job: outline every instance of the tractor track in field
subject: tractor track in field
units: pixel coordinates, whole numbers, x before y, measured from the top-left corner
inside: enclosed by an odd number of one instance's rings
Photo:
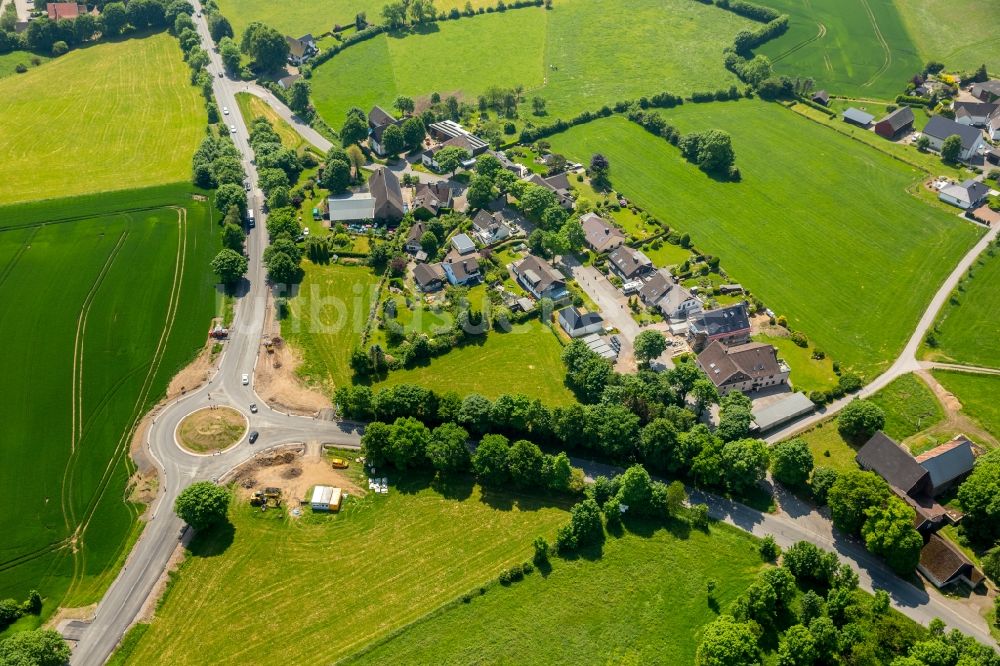
[[[171,207],[177,214],[178,239],[174,271],[164,324],[155,350],[152,356],[141,388],[132,409],[130,420],[119,439],[97,486],[71,539],[75,543],[82,541],[90,522],[110,484],[114,471],[127,451],[131,440],[137,426],[144,413],[144,408],[167,347],[179,307],[181,286],[183,280],[187,246],[187,210],[182,207]],[[80,572],[84,569],[85,549],[77,547],[74,551],[74,574],[67,595],[80,580]]]
[[[2,286],[28,248],[38,232],[39,226],[34,229],[3,268],[0,272],[0,286]]]
[[[818,23],[818,31],[816,35],[810,38],[804,40],[794,45],[785,51],[771,59],[772,63],[778,62],[816,41],[823,38],[827,33],[826,26],[822,23]]]
[[[885,57],[882,66],[860,87],[869,87],[888,70],[892,63],[892,57],[891,50],[881,31],[868,0],[860,0],[871,22],[876,37],[883,50]]]
[[[167,208],[174,208],[174,206],[163,204],[156,204],[156,205],[133,207],[109,210],[94,213],[61,217],[0,227],[0,233],[35,227],[39,227],[54,224],[62,224],[91,219],[97,217],[109,217],[117,215],[123,215],[140,212],[146,212],[160,210]]]

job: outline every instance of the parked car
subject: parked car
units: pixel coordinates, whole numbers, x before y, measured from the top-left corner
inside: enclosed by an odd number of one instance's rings
[[[246,193],[251,191],[251,185],[249,181],[245,181],[244,185]]]
[[[233,135],[234,134],[236,133],[236,129],[235,125],[230,125],[230,131]]]
[[[229,111],[228,107],[225,107],[224,105],[223,110],[224,115],[229,115]]]
[[[258,410],[256,403],[251,403],[250,406],[250,411],[255,414],[259,411]]]
[[[249,374],[245,373],[241,376],[242,385],[246,386],[249,385]]]
[[[611,336],[609,343],[612,348],[619,350],[621,346],[621,342],[617,336]]]
[[[259,432],[255,430],[250,432],[249,437],[249,443],[251,444],[255,443],[259,436]]]
[[[338,469],[344,469],[349,467],[348,461],[342,458],[332,458],[331,463],[332,467]]]

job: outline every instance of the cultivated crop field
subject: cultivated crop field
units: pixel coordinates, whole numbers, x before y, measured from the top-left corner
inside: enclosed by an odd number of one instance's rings
[[[443,495],[424,486],[425,479],[392,487],[389,496],[370,495],[358,501],[352,499],[339,515],[308,517],[291,522],[272,511],[263,514],[242,504],[230,512],[235,531],[217,535],[215,541],[193,543],[193,551],[129,663],[205,664],[250,661],[257,663],[331,663],[495,578],[502,569],[530,558],[532,540],[540,534],[552,541],[556,528],[569,518],[565,508],[527,494],[488,493],[459,481]]]
[[[47,612],[58,604],[81,605],[96,602],[133,531],[136,507],[127,502],[126,480],[131,472],[127,452],[133,425],[163,393],[169,381],[203,343],[214,308],[213,277],[206,266],[219,247],[210,202],[192,200],[192,188],[182,185],[4,207],[0,211],[0,333],[9,352],[5,369],[6,388],[0,406],[0,420],[4,425],[4,464],[0,466],[0,483],[9,493],[0,514],[0,598],[23,598],[29,589],[38,588],[47,599]],[[67,540],[76,534],[76,555]]]
[[[729,12],[688,0],[623,0],[615,4],[615,13],[628,18],[618,23],[609,22],[608,7],[601,3],[573,0],[556,4],[553,10],[523,9],[439,23],[425,33],[399,37],[383,35],[351,47],[316,69],[312,83],[315,106],[331,126],[339,127],[351,105],[367,109],[376,103],[390,106],[396,95],[420,96],[458,94],[471,101],[489,86],[523,86],[528,99],[538,95],[547,101],[548,121],[621,100],[662,92],[689,93],[697,89],[713,90],[739,82],[723,68],[721,51],[738,31],[754,24]],[[530,117],[530,106],[525,104],[521,115]]]
[[[156,185],[188,179],[191,168],[191,158],[204,132],[206,113],[198,91],[189,82],[189,70],[174,37],[165,33],[77,49],[27,73],[0,79],[0,116],[4,121],[0,142],[0,204]]]
[[[454,605],[405,630],[346,663],[382,664],[563,663],[644,663],[693,664],[700,628],[716,617],[705,598],[708,578],[717,581],[715,599],[723,609],[749,585],[762,563],[752,536],[728,526],[714,526],[709,534],[694,530],[672,533],[662,527],[644,525],[641,535],[626,531],[619,537],[609,537],[599,559],[552,560],[552,571],[545,576],[535,573],[508,587],[496,586],[467,604]]]
[[[922,69],[924,63],[908,33],[892,0],[768,0],[764,3],[790,16],[789,30],[783,35],[761,46],[757,52],[770,57],[776,73],[792,76],[808,76],[815,78],[817,88],[823,88],[833,93],[863,98],[892,99],[904,89],[907,81]]]
[[[957,304],[946,303],[938,317],[935,328],[936,347],[924,346],[924,357],[934,360],[1000,368],[1000,336],[997,331],[997,314],[1000,310],[1000,291],[997,287],[1000,282],[1000,244],[994,244],[973,266],[973,277],[964,281],[964,291],[956,292]]]
[[[918,199],[907,191],[923,173],[771,103],[743,101],[700,105],[687,104],[663,115],[682,131],[717,128],[731,132],[742,182],[717,182],[684,160],[677,149],[620,116],[592,122],[551,138],[553,150],[586,162],[597,151],[610,158],[612,184],[631,200],[672,227],[689,233],[699,250],[719,256],[726,271],[779,314],[787,315],[791,328],[804,331],[812,343],[847,369],[852,368],[870,377],[887,367],[902,347],[930,299],[959,257],[973,244],[981,230]]]
[[[938,370],[933,370],[932,374],[948,391],[954,394],[962,405],[962,412],[976,421],[996,438],[1000,439],[1000,381],[1000,376]]]
[[[945,63],[950,70],[971,70],[985,63],[991,75],[1000,70],[1000,13],[994,0],[895,0],[895,4],[923,60],[937,60]]]
[[[504,393],[523,393],[550,406],[571,404],[575,400],[572,393],[564,386],[565,370],[561,360],[562,348],[554,334],[536,321],[516,326],[508,333],[490,332],[481,344],[471,344],[451,350],[447,354],[430,360],[426,365],[390,372],[387,379],[376,385],[415,384],[438,390],[452,390],[463,396],[474,391],[492,399]]]

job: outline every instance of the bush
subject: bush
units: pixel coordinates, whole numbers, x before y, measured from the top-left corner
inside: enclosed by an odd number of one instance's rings
[[[780,548],[772,535],[769,534],[764,537],[759,545],[759,551],[763,559],[770,562],[776,561],[780,553]]]
[[[854,373],[845,373],[840,376],[838,383],[839,387],[846,393],[851,393],[859,391],[863,387],[863,383],[861,377]]]
[[[791,334],[790,338],[793,343],[802,348],[808,347],[808,340],[804,333],[800,331],[796,331]]]
[[[885,422],[885,415],[882,409],[874,403],[864,400],[854,400],[843,409],[838,417],[838,431],[847,439],[855,441],[867,440],[877,431],[883,429]]]

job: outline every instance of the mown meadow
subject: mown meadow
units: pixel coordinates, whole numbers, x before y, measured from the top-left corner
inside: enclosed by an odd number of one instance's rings
[[[943,386],[957,398],[962,405],[962,413],[972,418],[996,438],[1000,439],[1000,381],[1000,376],[941,370],[935,370],[931,373]]]
[[[971,70],[983,63],[993,75],[1000,69],[1000,12],[993,0],[950,0],[943,2],[936,0],[894,0],[897,9],[922,59],[943,61],[949,69],[962,70]]]
[[[185,180],[190,176],[191,158],[203,134],[206,121],[205,107],[197,89],[190,85],[190,75],[175,38],[165,33],[95,45],[75,50],[40,67],[31,67],[27,73],[0,78],[0,116],[5,120],[0,138],[0,204],[144,187]]]
[[[134,534],[137,507],[127,501],[127,480],[132,470],[127,454],[133,426],[162,394],[171,378],[202,346],[215,306],[214,278],[206,268],[219,245],[210,202],[188,185],[181,185],[11,206],[0,209],[0,333],[11,351],[7,365],[8,390],[0,406],[5,435],[5,464],[0,467],[0,483],[10,491],[0,517],[0,597],[22,598],[33,587],[45,595],[47,612],[58,604],[81,605],[97,601]],[[76,550],[66,541],[77,530]]]
[[[954,265],[982,231],[922,201],[908,191],[924,173],[776,105],[757,101],[685,105],[663,115],[682,132],[718,128],[732,133],[741,182],[718,182],[685,161],[677,149],[621,116],[595,121],[550,138],[553,150],[585,162],[598,151],[610,159],[612,185],[648,212],[681,232],[689,232],[698,250],[721,257],[723,268],[778,314],[786,315],[792,328],[804,331],[812,343],[847,368],[872,378],[896,357],[932,296]]]

